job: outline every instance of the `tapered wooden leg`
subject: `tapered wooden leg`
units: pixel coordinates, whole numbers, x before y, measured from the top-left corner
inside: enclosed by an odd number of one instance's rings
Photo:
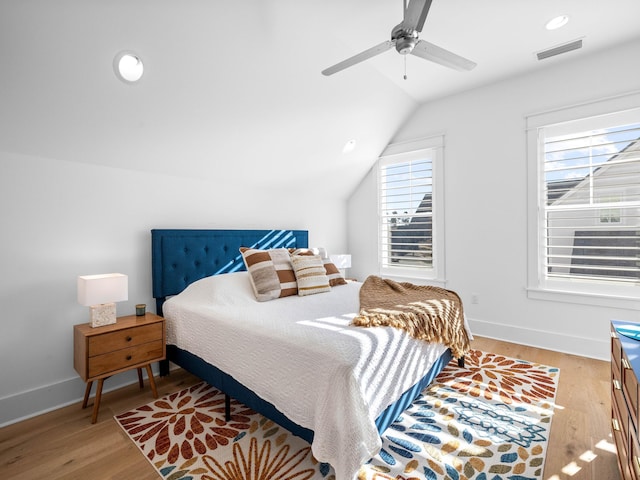
[[[144,388],[142,372],[142,368],[137,368],[137,370],[139,385],[140,389],[142,389]]]
[[[153,393],[154,398],[158,398],[158,395],[155,382],[154,379],[153,373],[151,368],[151,364],[147,364],[146,367],[147,374],[149,378],[149,382]]]
[[[94,405],[92,419],[92,424],[95,424],[97,420],[100,403],[103,385],[104,379],[100,378],[98,381],[96,393],[94,401]]]
[[[88,401],[90,394],[93,382],[89,381],[86,385],[84,397],[82,407],[83,409],[87,407]]]

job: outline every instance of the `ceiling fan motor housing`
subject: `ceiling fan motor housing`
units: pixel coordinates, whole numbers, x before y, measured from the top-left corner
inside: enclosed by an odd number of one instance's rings
[[[418,32],[415,30],[408,30],[403,28],[402,23],[392,30],[392,41],[395,41],[395,47],[398,53],[405,55],[411,53],[415,46],[418,41]]]

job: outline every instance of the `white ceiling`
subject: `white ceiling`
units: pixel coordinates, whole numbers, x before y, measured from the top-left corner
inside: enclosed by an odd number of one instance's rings
[[[217,181],[237,187],[311,185],[321,191],[331,184],[334,195],[348,196],[401,126],[420,103],[583,56],[640,37],[640,0],[434,0],[420,37],[474,61],[479,65],[471,72],[457,72],[412,56],[407,57],[407,80],[403,80],[404,58],[393,50],[330,77],[322,76],[321,70],[389,38],[391,30],[402,18],[401,0],[111,0],[46,0],[0,1],[0,106],[0,149],[51,158]],[[112,67],[113,57],[122,50],[134,50],[145,61],[145,73],[140,83],[132,87],[116,79]],[[584,49],[538,62],[534,53],[579,38],[584,39]],[[571,22],[563,29],[549,33],[543,25],[557,14],[568,14]],[[350,138],[358,142],[355,151],[345,156],[341,149]]]
[[[478,66],[471,72],[458,72],[411,55],[406,57],[407,80],[403,79],[405,57],[392,50],[367,61],[380,74],[388,78],[418,102],[422,102],[571,59],[635,39],[640,37],[640,0],[538,0],[534,1],[514,0],[433,0],[421,38],[476,62]],[[402,0],[377,0],[371,1],[344,2],[335,9],[336,19],[329,35],[343,42],[343,56],[333,57],[336,62],[390,38],[391,29],[402,20]],[[537,60],[536,53],[578,39],[583,39],[583,49],[540,61]],[[568,25],[554,31],[545,30],[545,25],[550,19],[563,14],[570,17]],[[365,75],[361,64],[341,74]]]

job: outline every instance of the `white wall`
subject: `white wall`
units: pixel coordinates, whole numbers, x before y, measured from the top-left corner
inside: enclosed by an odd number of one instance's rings
[[[422,105],[395,135],[393,142],[400,142],[445,132],[445,198],[446,268],[447,288],[455,290],[461,295],[474,331],[478,334],[570,353],[605,359],[609,356],[609,320],[614,319],[640,321],[640,291],[638,309],[608,308],[528,299],[525,290],[527,278],[527,165],[525,135],[525,117],[530,114],[591,101],[640,89],[640,41],[613,50],[596,53],[579,61],[551,67],[537,73],[512,79]],[[377,271],[376,250],[372,244],[377,227],[376,177],[373,169],[352,195],[348,203],[348,234],[349,250],[353,256],[351,275],[362,278]],[[478,294],[479,304],[471,304],[471,294]]]
[[[294,228],[310,230],[310,241],[335,253],[346,251],[346,198],[397,128],[416,106],[414,101],[368,64],[358,71],[370,72],[364,85],[355,74],[324,78],[319,71],[344,54],[343,44],[322,34],[331,28],[340,4],[321,9],[305,27],[305,42],[291,42],[290,28],[307,10],[305,2],[268,3],[255,0],[224,5],[206,0],[105,2],[98,0],[32,0],[25,2],[0,2],[0,269],[0,327],[0,424],[81,398],[84,388],[73,368],[72,325],[88,320],[87,309],[76,304],[76,275],[116,271],[129,274],[129,301],[118,305],[119,314],[132,313],[136,302],[151,304],[150,228]],[[138,85],[126,85],[114,76],[112,59],[121,50],[135,50],[145,61],[145,73]],[[358,148],[347,156],[341,150],[348,139],[357,139]],[[124,374],[106,381],[105,389],[134,378]],[[242,19],[243,35],[238,35],[237,18]]]
[[[319,202],[304,191],[243,188],[243,179],[230,179],[215,183],[24,155],[0,151],[0,217],[2,224],[0,256],[0,303],[1,307],[0,362],[2,373],[0,384],[0,426],[16,419],[81,399],[85,387],[73,368],[72,325],[88,321],[88,309],[76,303],[76,276],[84,274],[119,272],[129,274],[129,301],[117,304],[118,315],[133,314],[135,303],[146,303],[151,311],[155,311],[151,288],[150,228],[278,228],[309,229],[311,245],[325,245],[332,252],[344,251],[346,246],[345,222],[346,214],[345,200],[326,197]],[[105,390],[133,380],[134,375],[122,374],[107,380]]]

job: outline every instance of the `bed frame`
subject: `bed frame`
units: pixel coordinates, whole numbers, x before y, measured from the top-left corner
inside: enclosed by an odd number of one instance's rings
[[[156,300],[156,312],[162,316],[162,306],[167,297],[178,294],[194,281],[208,276],[246,270],[239,250],[241,246],[264,249],[275,248],[308,248],[308,232],[300,230],[195,230],[155,229],[151,231],[152,237],[152,272],[153,296]],[[189,352],[167,344],[167,359],[161,363],[160,375],[169,374],[169,361],[175,363],[233,398],[277,423],[291,432],[311,443],[313,439],[313,431],[293,422],[271,404],[221,370]],[[408,407],[419,394],[452,359],[451,351],[447,349],[424,377],[384,411],[376,420],[376,428],[381,433]]]

